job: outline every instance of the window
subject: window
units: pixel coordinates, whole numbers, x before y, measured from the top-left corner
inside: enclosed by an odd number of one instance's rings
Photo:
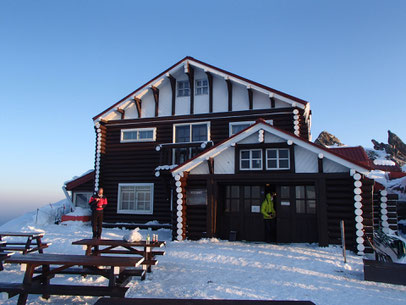
[[[227,212],[239,212],[240,208],[240,188],[241,187],[232,185],[234,186],[227,185],[226,188],[226,193],[224,211]]]
[[[266,149],[266,168],[267,170],[288,169],[290,168],[289,149]]]
[[[156,139],[156,128],[139,128],[137,129],[127,129],[121,130],[121,142],[136,142],[151,141],[155,141]]]
[[[230,122],[229,125],[229,136],[231,136],[252,125],[256,122],[254,121],[244,121],[240,122]],[[266,122],[271,125],[273,125],[273,120],[267,120]]]
[[[89,208],[89,201],[92,195],[92,193],[90,192],[82,192],[78,193],[74,192],[74,196],[73,200],[76,207]]]
[[[189,205],[207,205],[207,189],[188,189],[186,192],[186,204]]]
[[[240,150],[240,170],[262,170],[262,150],[260,149],[253,149],[249,150]]]
[[[204,95],[208,94],[208,81],[206,80],[196,80],[195,85],[195,95]]]
[[[316,197],[315,186],[297,186],[295,187],[296,195],[296,213],[301,214],[316,214]]]
[[[118,193],[118,200],[117,213],[128,214],[153,214],[153,193],[154,183],[138,183],[126,184],[120,183]]]
[[[177,96],[180,97],[189,96],[190,94],[190,88],[189,81],[177,81]]]
[[[176,143],[201,142],[210,140],[209,139],[209,124],[207,123],[195,123],[191,124],[188,124],[174,125],[175,140],[175,144]]]

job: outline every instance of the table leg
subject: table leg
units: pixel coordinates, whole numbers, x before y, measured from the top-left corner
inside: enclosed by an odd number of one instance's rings
[[[145,260],[149,261],[152,260],[152,256],[151,249],[150,247],[145,247]],[[147,271],[149,273],[151,273],[152,269],[151,271],[151,265],[146,265],[148,266]]]
[[[114,270],[114,266],[111,266],[109,273],[109,287],[115,287],[116,285],[116,276]]]
[[[85,255],[89,256],[90,254],[91,256],[92,249],[91,251],[91,246],[89,245],[87,245]]]
[[[23,281],[23,284],[26,285],[31,285],[32,283],[32,279],[35,267],[35,266],[31,264],[27,264],[27,266]],[[20,293],[17,304],[20,305],[25,305],[27,300],[28,294],[29,293],[23,292],[25,293]]]
[[[25,249],[22,254],[24,255],[28,253],[28,249],[29,251],[31,244],[32,238],[31,236],[27,238],[27,243],[26,241]]]
[[[50,271],[50,266],[48,265],[42,265],[42,269],[43,279],[42,278],[41,282],[43,286],[48,286],[50,283],[50,277],[48,275]],[[50,295],[48,294],[44,294],[41,296],[45,299],[49,299],[50,297]]]
[[[39,254],[40,253],[43,253],[41,238],[42,237],[36,237],[36,241],[38,249]]]

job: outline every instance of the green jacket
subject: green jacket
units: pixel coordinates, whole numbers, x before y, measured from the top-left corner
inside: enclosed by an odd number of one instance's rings
[[[276,217],[276,212],[274,208],[274,204],[270,193],[269,192],[266,196],[265,200],[262,203],[261,208],[261,212],[263,215],[264,219],[272,219]]]

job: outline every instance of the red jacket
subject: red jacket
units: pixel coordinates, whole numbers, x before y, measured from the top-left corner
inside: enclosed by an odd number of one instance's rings
[[[100,197],[96,194],[91,197],[89,201],[89,205],[92,207],[94,205],[96,211],[102,211],[107,203],[107,198],[103,196],[104,197],[101,197],[99,201],[95,200]]]

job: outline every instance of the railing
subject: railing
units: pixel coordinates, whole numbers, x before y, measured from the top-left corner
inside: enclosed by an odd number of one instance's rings
[[[157,148],[160,152],[160,165],[164,165],[181,164],[192,158],[206,149],[213,145],[212,141],[203,142],[181,143],[170,143],[160,144]]]

